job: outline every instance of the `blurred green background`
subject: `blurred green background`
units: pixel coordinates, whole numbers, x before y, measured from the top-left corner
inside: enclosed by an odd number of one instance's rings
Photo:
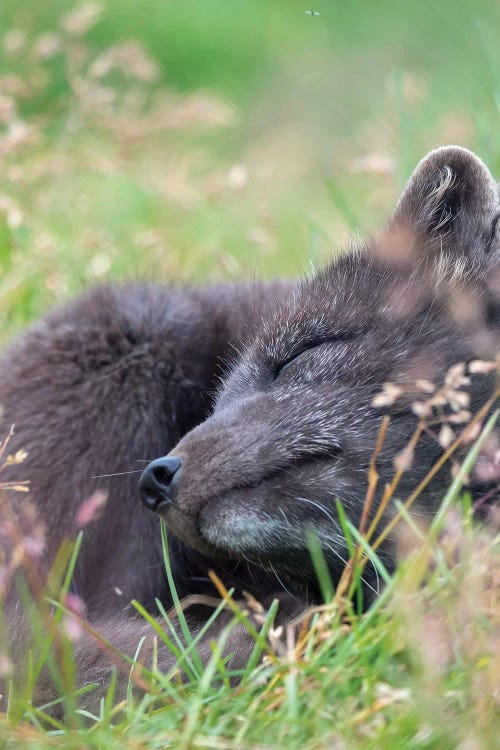
[[[0,0],[0,329],[3,342],[28,320],[94,282],[138,277],[179,283],[302,274],[347,244],[349,237],[381,226],[415,164],[430,148],[452,142],[474,148],[500,176],[500,4],[495,0],[423,2],[312,0],[121,0],[77,3],[58,0]]]

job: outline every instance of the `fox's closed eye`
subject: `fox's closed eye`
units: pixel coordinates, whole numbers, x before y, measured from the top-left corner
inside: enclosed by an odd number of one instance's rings
[[[343,343],[354,340],[365,332],[361,328],[358,330],[349,330],[318,341],[313,341],[298,348],[289,356],[284,358],[275,365],[273,373],[273,382],[283,373],[286,368],[306,353],[320,348],[323,346]]]
[[[318,348],[327,343],[331,343],[331,341],[323,341],[321,342],[307,345],[299,349],[287,358],[286,358],[276,365],[274,369],[273,380],[276,380],[286,369],[290,365],[298,359],[307,352]]]

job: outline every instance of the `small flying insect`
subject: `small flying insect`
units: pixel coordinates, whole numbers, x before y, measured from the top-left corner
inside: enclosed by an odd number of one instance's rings
[[[308,15],[313,16],[320,16],[320,12],[318,11],[311,10],[307,10],[304,12]]]

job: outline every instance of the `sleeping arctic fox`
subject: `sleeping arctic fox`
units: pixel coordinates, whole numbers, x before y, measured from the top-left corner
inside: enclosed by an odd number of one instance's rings
[[[42,319],[9,347],[0,363],[0,398],[4,436],[16,424],[9,451],[27,450],[28,461],[5,469],[6,481],[29,480],[33,500],[47,530],[42,563],[48,568],[63,538],[73,532],[77,510],[98,488],[109,496],[101,517],[86,529],[71,589],[86,603],[88,619],[120,649],[131,655],[149,626],[126,608],[133,597],[154,613],[156,598],[171,604],[164,570],[157,513],[166,520],[174,578],[180,595],[213,592],[207,573],[213,568],[224,582],[264,600],[286,589],[292,596],[292,607],[319,599],[306,534],[312,529],[320,541],[334,583],[349,557],[336,509],[339,500],[352,524],[359,525],[366,489],[367,469],[383,416],[375,398],[387,380],[403,389],[417,380],[440,382],[453,364],[494,357],[499,347],[500,202],[497,186],[485,165],[473,153],[455,146],[432,151],[416,168],[385,231],[371,241],[344,254],[307,281],[182,289],[144,284],[100,287]],[[391,422],[378,462],[380,493],[393,472],[393,460],[412,436],[416,420],[410,401],[404,398],[391,405]],[[403,500],[443,451],[434,438],[424,435],[397,491]],[[75,648],[80,680],[102,680],[110,669],[103,652],[86,637]],[[417,513],[433,514],[440,501],[450,473],[439,473],[419,498]],[[14,649],[26,637],[26,621],[13,593],[5,605]],[[473,377],[470,392],[472,411],[491,395],[491,379]],[[379,551],[389,569],[394,564],[394,541],[389,537]],[[248,642],[235,636],[230,644],[236,660],[245,658]],[[364,582],[368,596],[376,594],[377,582],[367,566]],[[199,606],[191,617],[194,630],[207,618],[207,611]],[[160,654],[160,666],[168,667],[172,655]],[[146,467],[137,486],[138,460]],[[13,509],[20,496],[11,495]]]

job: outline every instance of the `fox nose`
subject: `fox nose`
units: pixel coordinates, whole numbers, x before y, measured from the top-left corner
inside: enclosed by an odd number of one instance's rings
[[[174,502],[180,477],[182,460],[179,458],[171,456],[166,456],[150,462],[143,472],[139,480],[139,491],[140,497],[144,505],[149,509],[155,512],[159,511],[160,507]]]

